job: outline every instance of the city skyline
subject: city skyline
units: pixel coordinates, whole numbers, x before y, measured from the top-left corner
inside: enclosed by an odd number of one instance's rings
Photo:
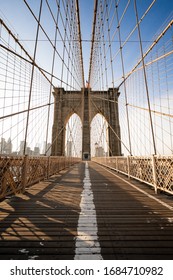
[[[20,146],[18,150],[13,149],[13,144],[11,140],[11,138],[8,138],[7,142],[5,138],[1,138],[0,141],[0,155],[24,155],[24,145],[25,141],[20,141]],[[48,143],[47,146],[45,142],[43,143],[36,143],[33,149],[33,150],[29,147],[27,143],[26,144],[26,155],[32,155],[36,156],[41,155],[49,155],[50,157],[51,151],[50,146],[51,148],[51,143]]]

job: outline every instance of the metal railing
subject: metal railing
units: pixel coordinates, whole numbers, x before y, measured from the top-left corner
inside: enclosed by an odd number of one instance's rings
[[[154,156],[142,157],[129,156],[127,157],[104,157],[92,158],[92,161],[96,162],[102,165],[110,168],[128,176],[128,178],[133,178],[154,187],[155,193],[160,190],[173,195],[173,156],[156,156],[152,155]]]
[[[26,187],[30,186],[42,180],[47,179],[51,176],[66,168],[68,168],[72,165],[79,162],[81,158],[67,157],[56,157],[52,156],[48,157],[47,156],[39,157],[21,156],[11,157],[7,157],[1,156],[0,159],[0,199],[12,194],[16,194],[22,192],[24,192]]]

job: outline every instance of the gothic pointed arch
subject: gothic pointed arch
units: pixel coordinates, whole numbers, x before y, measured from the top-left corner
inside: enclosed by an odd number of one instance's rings
[[[65,155],[65,129],[67,121],[71,116],[72,114],[76,113],[82,121],[82,158],[85,160],[90,160],[91,156],[90,137],[90,128],[91,122],[95,115],[99,113],[102,114],[108,123],[109,146],[110,148],[109,156],[117,156],[121,155],[121,147],[119,118],[118,105],[118,99],[119,93],[117,88],[111,88],[107,91],[93,91],[89,88],[81,89],[81,91],[66,91],[62,88],[54,88],[54,121],[52,131],[52,155],[59,156]]]
[[[82,152],[82,123],[80,117],[75,113],[74,113],[70,115],[70,118],[69,115],[66,122],[65,133],[65,156],[72,157],[80,157]]]
[[[108,127],[108,123],[104,116],[100,113],[97,113],[94,117],[91,122],[91,145],[91,156],[94,157],[101,157],[105,156],[109,154],[109,146]]]

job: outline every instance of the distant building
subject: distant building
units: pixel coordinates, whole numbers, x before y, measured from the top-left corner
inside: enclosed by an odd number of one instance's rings
[[[103,147],[99,146],[96,142],[95,144],[95,157],[101,157],[105,156],[105,153]]]
[[[12,152],[12,143],[11,138],[9,138],[6,144],[5,150],[6,152],[6,154],[11,154]]]
[[[2,154],[6,154],[8,155],[12,153],[12,142],[10,137],[7,142],[6,142],[5,138],[1,138],[0,147],[0,153]]]
[[[21,141],[20,144],[20,146],[19,155],[23,155],[24,153],[24,147],[25,141]],[[26,146],[27,148],[27,144],[26,142]]]
[[[38,156],[40,155],[40,148],[38,147],[34,147],[34,150],[33,155]]]
[[[5,149],[6,143],[5,138],[1,138],[0,147],[0,153],[3,154],[5,153]]]
[[[27,147],[26,150],[26,155],[31,155],[29,156],[33,155],[33,152],[30,147]]]
[[[73,156],[72,155],[72,141],[67,141],[67,150],[66,155],[69,157]]]

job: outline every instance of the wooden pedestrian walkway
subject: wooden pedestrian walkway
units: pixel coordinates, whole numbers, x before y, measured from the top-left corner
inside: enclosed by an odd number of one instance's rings
[[[49,180],[41,182],[30,187],[26,190],[25,194],[9,197],[0,202],[0,259],[70,259],[173,259],[173,197],[163,194],[155,195],[153,191],[148,187],[144,185],[133,181],[129,181],[126,177],[114,175],[114,173],[92,162],[82,162],[61,173],[51,177]]]

